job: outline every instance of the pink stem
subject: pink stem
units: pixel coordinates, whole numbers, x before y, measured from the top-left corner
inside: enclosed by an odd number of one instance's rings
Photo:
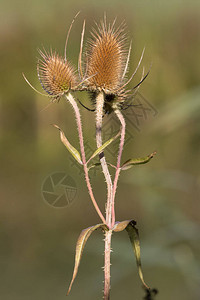
[[[88,190],[90,196],[96,211],[104,224],[106,224],[106,221],[95,199],[90,182],[87,165],[84,147],[83,135],[82,130],[82,126],[80,112],[77,104],[73,97],[69,92],[66,96],[67,100],[69,101],[73,108],[75,113],[78,130],[80,146],[80,148],[82,159],[84,169],[85,177],[86,182]]]
[[[124,144],[125,138],[125,133],[126,123],[124,118],[120,110],[116,108],[115,113],[118,118],[120,122],[122,127],[121,128],[121,135],[119,149],[117,163],[116,171],[113,186],[113,190],[112,207],[112,223],[111,227],[112,229],[115,223],[115,198],[117,186],[118,181],[121,169],[120,167],[121,163],[121,158]]]

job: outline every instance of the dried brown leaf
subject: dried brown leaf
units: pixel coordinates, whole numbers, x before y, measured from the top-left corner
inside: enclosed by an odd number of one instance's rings
[[[70,292],[74,281],[77,275],[80,262],[84,248],[85,245],[88,239],[93,232],[94,231],[99,228],[100,228],[105,231],[106,230],[108,230],[108,227],[104,224],[99,224],[92,226],[83,230],[80,235],[77,241],[76,248],[75,261],[74,270],[71,282],[67,293],[68,296]]]
[[[135,254],[138,271],[140,278],[145,288],[146,289],[150,290],[150,289],[146,283],[145,283],[142,271],[141,263],[140,244],[138,229],[135,227],[136,223],[134,220],[127,220],[120,222],[116,222],[115,226],[114,227],[114,231],[117,232],[123,231],[125,228],[128,233],[133,249]]]

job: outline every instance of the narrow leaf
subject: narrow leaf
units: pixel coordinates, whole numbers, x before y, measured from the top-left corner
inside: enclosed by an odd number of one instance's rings
[[[135,165],[144,164],[149,162],[156,154],[156,152],[154,152],[149,155],[143,158],[131,159],[128,160],[122,165],[121,170],[126,170],[134,166]]]
[[[120,136],[120,131],[119,133],[107,141],[100,147],[96,150],[95,151],[89,159],[88,162],[96,156],[102,152],[103,152],[104,149],[108,146],[116,139]]]
[[[75,261],[74,270],[71,282],[68,290],[67,295],[69,295],[71,289],[74,281],[77,275],[79,266],[83,251],[85,245],[92,232],[99,228],[102,228],[102,230],[108,230],[108,227],[104,224],[98,224],[93,226],[92,226],[83,230],[80,235],[77,241],[76,248]]]
[[[142,271],[141,262],[140,247],[140,243],[138,230],[135,226],[135,224],[131,221],[126,228],[127,231],[133,248],[135,254],[137,266],[138,268],[138,272],[141,280],[143,284],[146,289],[150,289],[150,287],[145,283]]]
[[[140,249],[140,245],[138,229],[135,227],[136,223],[134,220],[127,220],[120,222],[116,222],[114,227],[114,231],[117,232],[123,231],[125,228],[128,233],[131,243],[132,244],[136,259],[137,266],[138,268],[138,272],[141,280],[145,288],[146,289],[150,290],[150,289],[144,281],[141,265]]]
[[[68,150],[72,155],[78,162],[79,164],[83,164],[81,158],[80,154],[77,149],[72,146],[66,137],[64,133],[57,125],[54,124],[52,125],[60,131],[60,137],[62,142]]]

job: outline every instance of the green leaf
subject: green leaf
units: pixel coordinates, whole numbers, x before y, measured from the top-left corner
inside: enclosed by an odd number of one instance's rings
[[[143,158],[131,159],[128,160],[122,165],[121,170],[126,170],[134,166],[135,165],[143,164],[147,163],[156,155],[156,151],[147,156]]]
[[[135,254],[138,271],[140,278],[145,288],[146,289],[150,290],[150,289],[146,283],[144,281],[141,264],[140,245],[140,243],[138,229],[135,227],[136,223],[134,220],[125,220],[127,221],[117,222],[116,223],[114,227],[114,231],[117,232],[123,231],[125,228],[128,233],[133,249]]]
[[[95,151],[89,159],[88,162],[96,156],[102,152],[103,152],[104,149],[108,146],[116,139],[120,136],[120,131],[119,133],[107,141],[100,147],[96,150]]]
[[[108,230],[108,228],[105,224],[101,223],[103,224],[98,224],[85,229],[82,231],[77,241],[76,248],[75,261],[74,270],[71,282],[67,293],[68,296],[70,292],[74,281],[77,275],[79,266],[83,251],[85,245],[92,232],[99,228],[100,228],[105,231],[106,230]]]
[[[78,162],[79,164],[83,164],[81,158],[80,154],[77,149],[72,146],[69,142],[64,133],[57,125],[53,124],[54,127],[57,128],[60,132],[60,137],[62,142],[68,150],[72,155]]]

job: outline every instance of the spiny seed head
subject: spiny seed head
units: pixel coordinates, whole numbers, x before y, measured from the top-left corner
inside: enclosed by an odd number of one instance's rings
[[[127,54],[126,35],[124,32],[124,24],[122,24],[116,29],[114,28],[115,20],[112,25],[110,24],[106,25],[106,19],[97,26],[97,30],[94,29],[91,33],[92,37],[89,41],[87,47],[86,53],[87,53],[86,60],[86,77],[88,78],[86,82],[88,88],[92,91],[103,91],[106,93],[115,93],[119,89],[122,84],[124,79],[123,76],[127,58]]]
[[[66,59],[66,61],[55,52],[53,54],[52,51],[49,53],[45,51],[43,53],[40,49],[39,52],[41,56],[43,58],[39,60],[38,65],[38,76],[40,81],[43,88],[48,94],[54,98],[59,98],[70,89],[72,89],[76,86],[77,82],[76,74],[75,73],[74,69],[71,65]]]

